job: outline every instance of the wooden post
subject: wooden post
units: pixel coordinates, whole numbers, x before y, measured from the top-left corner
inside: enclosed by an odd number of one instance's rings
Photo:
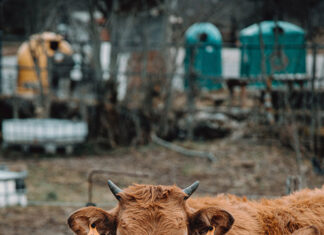
[[[80,102],[79,105],[81,117],[84,122],[88,123],[88,112],[87,108],[88,108],[86,101],[86,92],[87,92],[85,88],[82,88],[81,90],[81,94],[82,94],[80,98]]]
[[[316,154],[317,150],[317,141],[316,141],[318,137],[316,133],[317,127],[318,126],[317,119],[317,109],[316,111],[317,106],[316,103],[318,103],[318,102],[315,90],[316,74],[316,70],[317,50],[317,46],[314,41],[312,44],[312,58],[313,62],[312,67],[311,88],[311,131],[310,135],[311,141],[311,149],[313,152],[315,158],[317,158]]]
[[[119,6],[118,0],[113,0],[112,6],[111,21],[110,29],[111,33],[111,46],[110,61],[109,68],[110,78],[111,82],[116,83],[117,81],[117,66],[118,46],[118,28],[117,13]]]
[[[265,106],[268,122],[273,125],[274,119],[272,111],[271,90],[272,88],[272,76],[266,76],[266,61],[264,49],[265,49],[263,38],[261,25],[259,21],[258,23],[259,35],[260,50],[261,56],[261,79],[266,82],[265,101]]]
[[[300,176],[295,176],[295,175],[293,176],[288,176],[286,180],[286,191],[287,195],[288,195],[296,191],[297,191],[301,190],[302,186],[301,187],[301,182],[302,180]]]
[[[53,58],[47,57],[47,73],[48,85],[48,89],[44,95],[43,97],[44,101],[43,102],[44,106],[43,115],[42,117],[44,118],[48,118],[50,115],[50,110],[52,97],[51,96],[52,91],[51,87],[52,88],[51,84],[52,84],[53,66]]]
[[[19,109],[18,98],[15,94],[12,99],[13,114],[13,118],[17,119],[18,117],[19,119]]]
[[[170,60],[170,48],[168,44],[170,40],[171,32],[170,24],[169,22],[170,10],[171,0],[166,0],[164,3],[164,10],[165,14],[164,19],[164,27],[165,37],[163,51],[163,58],[165,62],[166,66],[166,74],[165,78],[166,78],[165,88],[166,91],[164,104],[163,113],[164,114],[161,119],[160,132],[163,136],[167,134],[169,130],[168,121],[168,115],[170,110],[172,106],[172,86],[174,74],[174,71],[176,67],[176,59],[178,54],[179,48],[178,44],[177,46],[176,44],[176,51],[173,60]]]
[[[44,116],[45,100],[43,83],[42,82],[41,69],[48,69],[46,68],[40,68],[39,62],[35,51],[39,46],[42,47],[43,53],[47,54],[46,53],[45,48],[43,42],[44,44],[44,42],[40,35],[35,38],[36,45],[36,48],[32,48],[30,41],[28,43],[29,49],[33,60],[35,72],[37,77],[39,88],[39,94],[37,94],[36,105],[36,113],[37,117],[42,117]]]
[[[141,54],[142,54],[141,58],[142,58],[141,64],[140,68],[141,68],[140,74],[141,82],[141,87],[143,90],[144,97],[142,107],[144,108],[144,112],[146,113],[149,118],[151,118],[152,112],[152,90],[153,88],[151,87],[152,83],[151,78],[152,80],[152,76],[147,76],[148,64],[148,55],[149,51],[148,46],[148,42],[147,38],[149,34],[145,33],[143,39],[143,43],[142,41],[143,46]]]

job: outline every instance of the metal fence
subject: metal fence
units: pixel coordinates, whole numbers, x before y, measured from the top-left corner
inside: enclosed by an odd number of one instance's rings
[[[171,44],[165,46],[159,50],[143,51],[128,48],[130,52],[128,53],[123,49],[117,48],[118,54],[117,63],[114,68],[110,68],[109,43],[102,43],[101,61],[101,70],[102,80],[108,80],[111,75],[117,75],[120,85],[119,90],[125,89],[125,84],[134,76],[155,78],[159,76],[172,77],[175,81],[176,88],[183,88],[185,74],[190,72],[188,65],[183,64],[186,60],[186,52],[193,51],[194,55],[193,69],[197,77],[211,80],[215,83],[220,83],[229,78],[243,79],[244,78],[251,82],[264,79],[261,71],[256,74],[250,74],[243,71],[246,66],[244,62],[244,54],[248,51],[261,53],[259,45],[240,46],[225,44],[220,49],[219,45],[208,44],[191,46]],[[306,67],[305,72],[295,72],[296,68],[291,71],[286,72],[284,67],[276,71],[269,71],[275,69],[267,69],[263,75],[273,75],[277,79],[302,79],[306,78],[310,79],[313,75],[313,66],[315,65],[315,75],[318,82],[324,76],[323,61],[323,45],[313,45],[307,44],[303,49],[299,46],[287,45],[282,45],[282,50],[289,51],[293,51],[306,50],[307,54],[298,58],[293,58],[292,66],[297,67],[305,60]],[[16,55],[10,55],[8,56],[3,56],[1,67],[3,77],[1,83],[2,87],[1,94],[14,94],[18,86],[17,79],[19,71],[34,71],[35,67],[17,65]],[[75,65],[51,65],[51,66],[39,68],[41,72],[49,72],[52,85],[55,84],[55,87],[51,86],[51,90],[58,89],[59,85],[57,79],[72,78]],[[212,72],[204,72],[203,69],[196,69],[198,63],[209,63],[201,52],[207,51],[206,55],[210,54],[210,50],[214,51],[218,50],[222,50],[222,61],[220,61],[222,73],[218,75],[213,75]],[[90,84],[102,82],[94,79],[94,68],[90,60],[87,56],[79,53],[81,60],[79,68],[81,72],[83,81],[89,81]],[[283,67],[290,58],[275,56],[274,48],[269,46],[264,48],[269,51],[266,56],[267,63],[276,59],[283,59]],[[261,68],[261,60],[258,64],[252,65]],[[65,75],[59,74],[64,70],[68,71]],[[83,47],[88,47],[90,44],[84,44]],[[66,87],[66,83],[59,86]],[[278,67],[278,64],[274,64],[273,67]],[[316,56],[316,63],[313,62]],[[120,96],[125,94],[122,91]]]

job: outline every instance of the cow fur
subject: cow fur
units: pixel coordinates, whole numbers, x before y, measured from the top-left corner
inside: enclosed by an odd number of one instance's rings
[[[312,226],[307,226],[309,227],[305,227],[298,230],[293,233],[293,235],[320,235],[320,233],[318,229],[316,227]]]
[[[82,209],[74,213],[69,219],[69,224],[72,230],[79,235],[86,235],[89,230],[90,221],[97,221],[93,217],[102,218],[97,229],[102,231],[116,229],[117,224],[121,234],[168,234],[181,235],[185,234],[184,229],[188,227],[188,235],[210,234],[209,230],[215,229],[214,235],[226,234],[229,235],[287,235],[291,234],[298,235],[302,234],[307,235],[315,235],[324,234],[324,188],[312,190],[306,189],[288,196],[286,196],[271,200],[265,199],[254,201],[232,195],[221,194],[215,197],[191,198],[185,200],[185,194],[180,188],[173,186],[132,185],[119,194],[120,199],[117,207],[107,213],[100,209],[94,208]],[[109,217],[111,217],[106,225],[102,221]],[[105,234],[115,234],[113,231]]]
[[[306,189],[291,195],[271,200],[263,199],[259,201],[252,201],[232,195],[227,195],[221,194],[216,197],[196,198],[188,201],[189,206],[197,209],[206,206],[217,206],[229,212],[235,219],[235,223],[228,233],[229,235],[244,234],[290,234],[299,229],[304,227],[311,226],[318,229],[319,234],[324,234],[324,186],[320,189],[311,190]]]

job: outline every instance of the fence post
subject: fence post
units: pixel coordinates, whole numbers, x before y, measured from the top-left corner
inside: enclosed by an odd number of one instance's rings
[[[298,191],[302,189],[302,179],[300,175],[291,175],[287,177],[286,182],[286,194],[288,195],[296,191]]]
[[[265,98],[265,109],[267,117],[268,120],[270,124],[273,124],[274,120],[273,114],[272,111],[272,102],[271,98],[272,82],[272,76],[267,76],[266,65],[265,47],[263,38],[262,31],[261,23],[259,21],[258,23],[259,41],[260,47],[261,59],[260,64],[261,62],[261,80],[266,83]]]
[[[171,41],[171,37],[172,31],[170,23],[169,18],[171,14],[170,6],[171,4],[171,0],[166,0],[163,6],[166,15],[163,22],[164,26],[164,43],[162,47],[163,53],[163,59],[165,63],[166,67],[166,71],[165,78],[166,79],[165,86],[166,87],[164,103],[163,111],[163,115],[159,127],[159,132],[163,136],[167,135],[169,131],[169,127],[168,122],[169,112],[172,106],[173,92],[172,88],[174,74],[176,66],[176,60],[178,53],[179,48],[177,44],[175,46],[175,54],[171,57],[170,51],[173,46],[168,43]],[[169,58],[173,58],[171,60]]]
[[[110,57],[109,72],[110,76],[109,76],[112,83],[116,83],[117,81],[117,69],[118,45],[118,25],[117,12],[119,7],[119,3],[118,0],[113,0],[112,3],[112,8],[110,28],[111,32],[111,50]]]
[[[316,142],[317,138],[317,130],[316,132],[317,126],[317,117],[316,119],[317,113],[317,109],[316,111],[317,106],[314,102],[318,102],[317,99],[315,92],[316,69],[317,51],[317,46],[315,42],[313,42],[312,45],[312,63],[313,61],[312,68],[311,87],[311,131],[310,135],[311,141],[311,149],[313,152],[314,156],[312,156],[316,159],[317,158],[316,154],[317,150]]]

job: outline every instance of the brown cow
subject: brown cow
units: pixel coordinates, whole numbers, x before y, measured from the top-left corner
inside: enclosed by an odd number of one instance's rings
[[[288,196],[272,200],[251,201],[231,195],[222,194],[215,197],[211,197],[188,199],[198,186],[199,181],[183,190],[175,186],[134,185],[122,190],[110,181],[107,182],[112,192],[119,201],[117,207],[109,211],[105,211],[95,207],[89,207],[78,210],[69,217],[68,222],[71,229],[78,235],[166,235],[218,235],[222,234],[235,235],[284,235],[288,234],[301,235],[315,235],[324,234],[324,188],[312,190],[307,189]]]

